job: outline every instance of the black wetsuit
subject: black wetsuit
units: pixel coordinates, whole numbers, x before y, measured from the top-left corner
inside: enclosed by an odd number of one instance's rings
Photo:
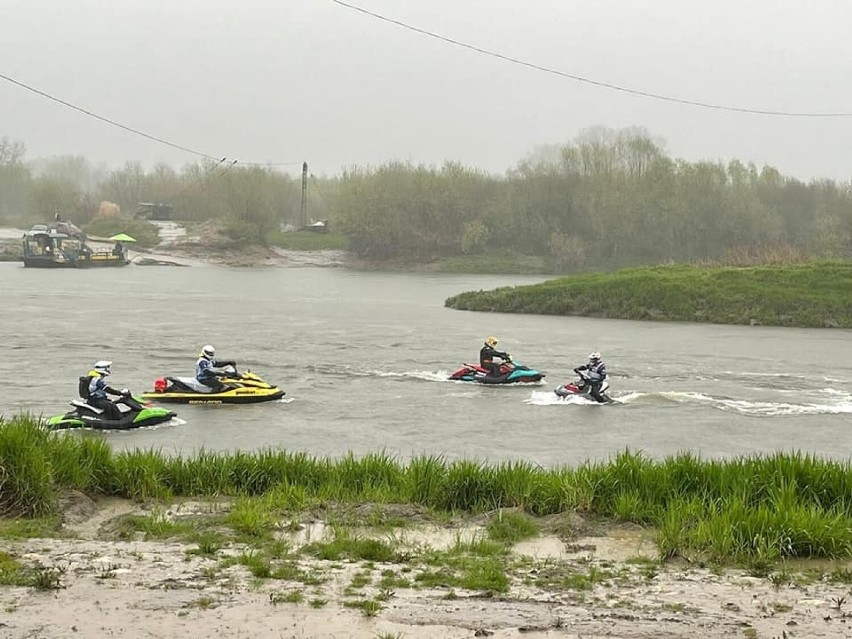
[[[501,363],[496,363],[492,360],[497,356],[506,362],[509,358],[508,354],[504,352],[498,351],[486,343],[480,351],[480,365],[489,371],[491,376],[498,377],[501,375],[500,370]]]

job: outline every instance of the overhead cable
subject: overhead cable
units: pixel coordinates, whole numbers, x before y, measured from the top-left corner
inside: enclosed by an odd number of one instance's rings
[[[195,149],[181,145],[126,125],[73,104],[67,101],[4,74],[0,73],[0,78],[22,88],[61,105],[108,124],[155,142],[213,161],[222,162],[219,158]],[[240,164],[248,166],[265,166],[269,167],[301,164],[303,161],[292,161],[288,162],[240,162]]]
[[[438,40],[447,43],[507,62],[576,81],[632,95],[684,105],[716,110],[757,115],[804,118],[841,118],[852,117],[852,112],[801,112],[741,107],[682,98],[635,89],[565,72],[486,49],[430,31],[341,0],[331,0],[333,3],[371,17]]]

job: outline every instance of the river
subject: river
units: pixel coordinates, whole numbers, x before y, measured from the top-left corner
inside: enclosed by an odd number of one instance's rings
[[[444,298],[462,291],[541,281],[534,277],[361,272],[334,268],[132,267],[100,270],[36,270],[0,263],[0,375],[0,413],[10,416],[25,411],[47,416],[63,412],[76,393],[77,380],[98,358],[114,360],[112,383],[139,391],[150,389],[156,376],[192,374],[200,345],[214,343],[219,357],[235,360],[286,390],[289,401],[247,406],[177,406],[178,422],[136,431],[88,434],[106,438],[115,448],[154,447],[171,452],[282,447],[322,456],[385,451],[403,460],[422,453],[496,461],[521,458],[547,466],[608,458],[627,448],[660,457],[688,449],[709,458],[793,449],[847,459],[852,417],[852,367],[849,331],[684,324],[464,312],[443,308]],[[543,386],[491,387],[445,381],[461,362],[474,360],[484,338],[491,333],[519,361],[548,373]],[[599,405],[557,400],[551,390],[566,379],[592,348],[602,351],[610,373],[615,405]]]

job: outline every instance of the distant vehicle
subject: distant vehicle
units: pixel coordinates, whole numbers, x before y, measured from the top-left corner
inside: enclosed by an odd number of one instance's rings
[[[156,221],[170,221],[174,212],[173,208],[170,204],[162,203],[139,203],[140,210],[135,213],[134,217],[139,218]]]
[[[321,220],[319,221],[313,221],[309,224],[302,226],[301,230],[319,233],[326,233],[330,232],[328,220]]]

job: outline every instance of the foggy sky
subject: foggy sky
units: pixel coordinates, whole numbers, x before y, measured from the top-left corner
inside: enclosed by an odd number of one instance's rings
[[[314,174],[335,174],[347,166],[374,165],[394,158],[428,164],[451,160],[502,173],[540,145],[564,143],[589,126],[641,126],[666,140],[669,153],[687,159],[740,160],[771,164],[794,176],[852,179],[852,118],[798,119],[718,112],[636,97],[556,77],[470,52],[365,16],[325,0],[120,0],[0,0],[0,71],[68,101],[144,131],[215,156],[262,162],[308,162]],[[852,112],[852,3],[847,0],[751,0],[647,0],[352,0],[353,4],[477,46],[578,75],[681,98],[772,110]],[[0,80],[0,134],[26,142],[29,158],[73,153],[115,167],[128,160],[179,165],[198,159],[98,122]]]

